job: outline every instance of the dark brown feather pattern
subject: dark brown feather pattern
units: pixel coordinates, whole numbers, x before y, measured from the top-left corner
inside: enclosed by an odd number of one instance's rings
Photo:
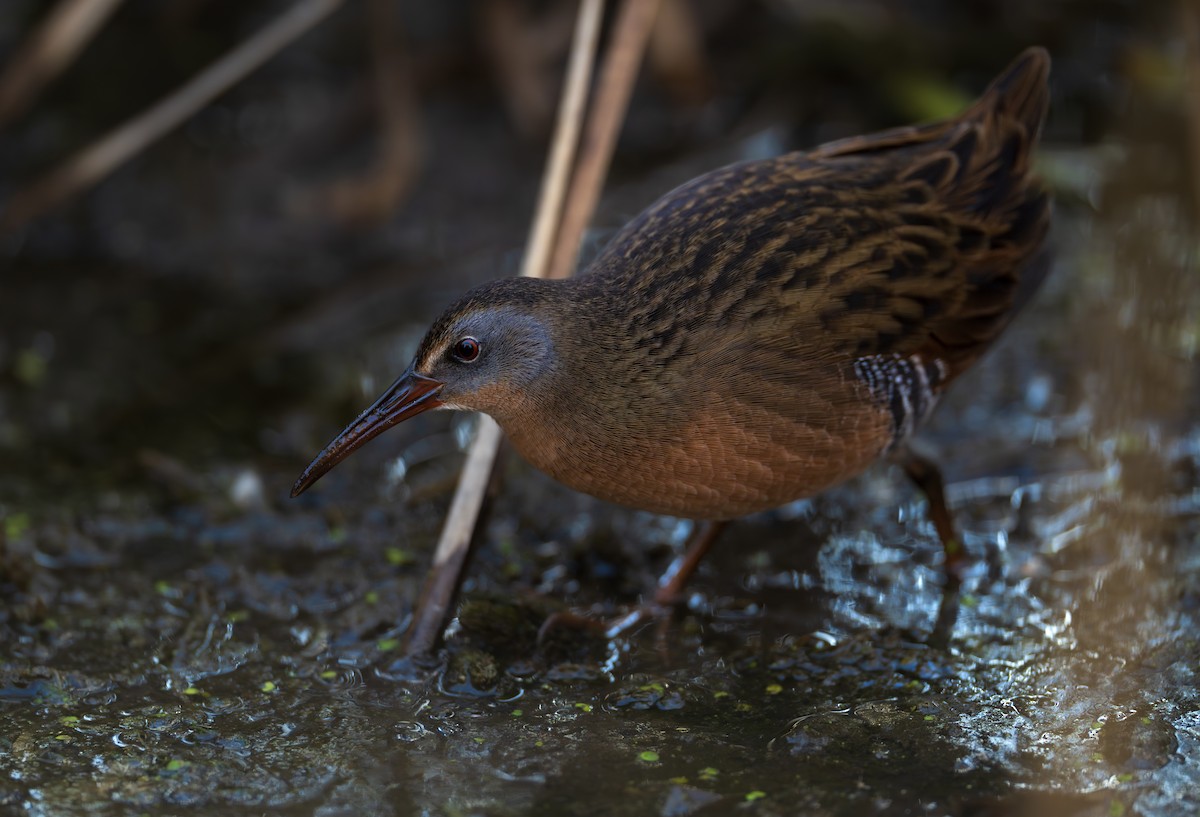
[[[798,342],[805,357],[821,351],[814,343],[836,344],[830,353],[849,358],[881,353],[924,354],[948,361],[952,379],[977,358],[1005,325],[1018,279],[1043,242],[1049,221],[1048,197],[1030,174],[1031,153],[1045,112],[1048,56],[1035,48],[1018,59],[962,117],[945,123],[886,131],[764,161],[730,166],[693,180],[668,194],[628,225],[593,264],[581,286],[584,298],[634,300],[632,325],[640,328],[639,343],[651,350],[676,348],[669,337],[688,328],[673,316],[686,313],[693,324],[709,321],[718,326],[744,321],[777,342]],[[646,291],[668,275],[677,283],[666,292]]]

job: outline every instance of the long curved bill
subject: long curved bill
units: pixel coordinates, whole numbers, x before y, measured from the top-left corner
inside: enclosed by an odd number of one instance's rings
[[[302,473],[291,490],[291,497],[295,497],[306,490],[326,473],[356,450],[389,428],[414,416],[442,405],[437,397],[444,384],[440,381],[419,374],[410,367],[383,394],[379,399],[330,442]]]

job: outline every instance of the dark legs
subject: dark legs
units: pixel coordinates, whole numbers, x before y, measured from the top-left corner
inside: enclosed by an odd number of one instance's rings
[[[933,461],[906,446],[894,456],[896,460],[916,485],[927,497],[930,517],[941,540],[945,556],[944,567],[948,577],[959,581],[968,560],[945,499],[944,484],[939,468]]]
[[[659,580],[659,585],[650,603],[640,605],[629,613],[617,619],[609,621],[599,621],[570,613],[557,613],[549,617],[540,628],[538,640],[543,641],[554,628],[563,626],[601,631],[606,638],[613,638],[638,625],[650,617],[658,618],[665,624],[669,617],[668,613],[681,598],[687,584],[699,565],[728,523],[724,521],[711,522],[698,522],[690,537],[684,553],[671,564]]]
[[[894,454],[895,459],[927,498],[929,506],[929,515],[942,542],[944,553],[944,566],[946,580],[937,616],[929,638],[929,643],[936,647],[945,647],[949,642],[957,615],[962,575],[967,563],[967,557],[945,499],[944,482],[939,469],[932,460],[916,452],[909,446]]]
[[[659,586],[650,604],[642,604],[628,614],[607,624],[604,635],[608,638],[613,638],[640,624],[648,617],[658,618],[659,624],[657,640],[660,649],[665,655],[667,626],[670,620],[670,613],[683,596],[684,589],[701,562],[728,523],[724,521],[706,521],[696,523],[683,554],[673,562],[659,579]]]
[[[698,522],[690,537],[684,554],[673,562],[659,580],[659,587],[654,596],[654,603],[663,606],[674,605],[682,595],[687,584],[702,560],[728,524],[726,521]]]

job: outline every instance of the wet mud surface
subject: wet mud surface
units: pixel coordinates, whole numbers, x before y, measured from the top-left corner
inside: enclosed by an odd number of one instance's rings
[[[430,149],[423,181],[388,226],[350,234],[314,227],[281,203],[279,190],[321,178],[225,133],[211,113],[86,198],[5,244],[0,369],[0,814],[842,815],[1196,815],[1200,809],[1200,282],[1181,53],[1165,24],[1142,34],[1105,52],[1064,37],[1044,167],[1056,191],[1055,268],[1044,290],[991,354],[958,383],[921,438],[945,468],[952,505],[971,560],[948,638],[930,638],[943,601],[942,553],[918,493],[886,463],[823,495],[733,524],[699,572],[684,612],[612,641],[561,629],[539,644],[539,626],[560,609],[612,617],[636,605],[681,546],[690,525],[604,505],[554,484],[509,453],[444,648],[431,657],[405,658],[402,645],[472,426],[465,416],[422,417],[387,434],[294,502],[286,491],[310,456],[402,369],[429,317],[469,283],[514,272],[541,156],[506,130],[502,113],[445,89],[425,101]],[[601,223],[612,227],[675,181],[734,158],[816,141],[817,131],[764,128],[762,111],[728,116],[714,135],[654,160],[619,167]],[[297,57],[221,103],[234,119],[305,73]],[[735,75],[745,57],[726,43],[713,59]],[[1104,90],[1113,110],[1097,114],[1081,101]],[[13,156],[38,156],[18,130]],[[633,134],[651,131],[634,106]],[[863,118],[846,132],[886,123]]]

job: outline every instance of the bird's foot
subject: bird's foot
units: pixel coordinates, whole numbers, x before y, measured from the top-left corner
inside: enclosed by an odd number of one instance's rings
[[[628,634],[649,622],[657,622],[657,637],[661,640],[664,636],[676,609],[676,603],[665,603],[656,596],[653,600],[639,604],[624,614],[609,618],[592,616],[566,611],[557,612],[548,617],[539,628],[537,639],[539,645],[546,644],[557,630],[572,630],[585,633],[593,637],[608,640],[615,639]]]
[[[563,610],[556,612],[547,617],[538,629],[537,638],[538,645],[542,646],[549,642],[556,631],[565,630],[585,633],[589,635],[599,637],[605,632],[606,624],[604,619]]]
[[[658,621],[657,638],[660,644],[664,643],[667,629],[675,610],[683,604],[687,582],[726,525],[723,521],[698,523],[683,554],[671,565],[660,579],[655,594],[649,602],[643,602],[627,613],[612,619],[602,619],[566,612],[554,613],[539,627],[538,644],[544,644],[554,629],[565,628],[586,631],[596,636],[611,639],[624,635],[649,621]]]

